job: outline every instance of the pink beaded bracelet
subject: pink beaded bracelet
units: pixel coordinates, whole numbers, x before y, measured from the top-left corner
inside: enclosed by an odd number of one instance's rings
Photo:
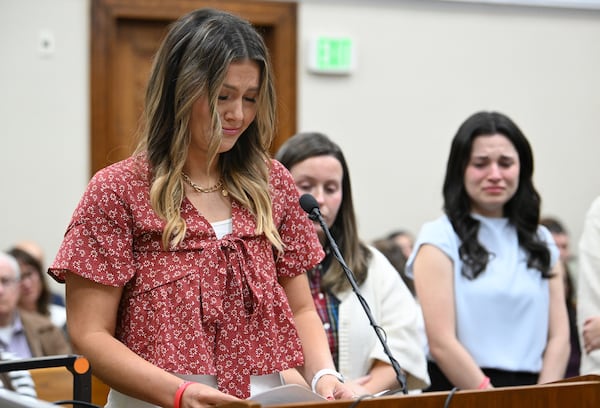
[[[486,389],[490,383],[490,378],[486,376],[485,376],[481,382],[478,387],[478,389]]]
[[[187,387],[194,383],[189,381],[184,381],[178,388],[175,394],[174,403],[174,408],[180,408],[182,396]]]

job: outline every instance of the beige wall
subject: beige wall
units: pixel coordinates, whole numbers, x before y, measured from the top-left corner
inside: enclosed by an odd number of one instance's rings
[[[600,172],[598,124],[600,113],[600,11],[425,1],[315,1],[304,1],[300,11],[299,41],[305,45],[311,35],[322,33],[344,34],[355,38],[358,60],[355,73],[345,77],[317,76],[306,71],[306,52],[301,53],[298,69],[300,81],[299,126],[301,130],[322,130],[343,145],[349,161],[361,230],[365,239],[371,239],[396,227],[407,227],[416,233],[423,222],[441,213],[441,187],[450,141],[460,123],[470,114],[481,109],[500,110],[513,118],[530,139],[536,158],[535,180],[543,199],[543,212],[560,216],[576,239],[579,235],[584,212],[600,190]]]
[[[447,1],[355,0],[307,0],[299,2],[299,130],[323,130],[342,145],[349,161],[362,237],[369,240],[400,226],[417,232],[422,223],[440,214],[442,178],[451,137],[462,120],[478,109],[497,109],[510,115],[522,127],[534,147],[536,159],[536,182],[544,201],[544,212],[558,215],[565,221],[575,239],[579,237],[584,212],[600,190],[600,172],[598,122],[600,110],[600,11],[474,4]],[[49,261],[57,250],[64,230],[88,179],[89,100],[88,81],[89,0],[1,0],[0,5],[0,153],[0,179],[3,192],[0,201],[0,249],[8,248],[17,239],[35,238],[44,246]],[[342,78],[313,75],[306,70],[305,45],[310,35],[325,33],[353,36],[359,56],[355,73]],[[55,52],[49,56],[42,55],[37,48],[42,30],[54,34]]]

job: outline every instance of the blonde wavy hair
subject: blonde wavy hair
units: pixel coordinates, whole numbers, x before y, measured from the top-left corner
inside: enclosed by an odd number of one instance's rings
[[[251,211],[256,220],[256,233],[265,235],[278,251],[283,250],[283,243],[273,220],[271,199],[269,188],[270,147],[273,139],[276,117],[276,102],[269,55],[263,39],[247,21],[226,12],[207,8],[194,11],[180,18],[172,25],[155,58],[146,92],[143,127],[136,153],[146,155],[150,166],[151,176],[150,201],[155,212],[166,221],[162,241],[164,248],[172,248],[183,241],[187,227],[180,213],[181,204],[184,197],[184,187],[181,175],[190,143],[189,121],[194,101],[201,96],[207,97],[212,118],[212,137],[209,143],[209,167],[217,158],[222,136],[220,118],[216,109],[219,93],[231,62],[250,60],[257,62],[262,72],[255,119],[230,151],[221,154],[218,158],[224,185],[232,198]]]

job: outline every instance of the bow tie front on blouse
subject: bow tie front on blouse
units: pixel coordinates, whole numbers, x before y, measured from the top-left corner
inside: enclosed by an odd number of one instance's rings
[[[244,399],[250,395],[250,371],[247,367],[245,354],[248,352],[244,345],[242,332],[252,326],[251,321],[259,315],[264,297],[263,289],[256,278],[258,266],[248,263],[249,257],[246,241],[228,235],[220,240],[203,242],[202,249],[208,259],[214,259],[207,266],[210,272],[202,275],[210,278],[201,280],[200,285],[202,320],[203,325],[215,331],[208,335],[214,338],[218,389]]]

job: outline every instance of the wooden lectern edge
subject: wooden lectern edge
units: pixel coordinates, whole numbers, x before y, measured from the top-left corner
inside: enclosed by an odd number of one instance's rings
[[[529,386],[504,387],[485,390],[460,390],[456,392],[455,397],[459,400],[470,395],[478,394],[482,395],[500,395],[512,389],[525,391],[543,388],[552,388],[556,389],[557,386],[564,385],[563,389],[569,389],[577,387],[593,385],[600,385],[600,375],[585,375],[583,376],[573,377],[553,382]],[[447,396],[450,393],[446,391],[417,394],[411,394],[404,396],[393,396],[377,397],[378,403],[372,400],[365,399],[363,405],[373,406],[373,402],[378,406],[397,406],[403,397],[408,397],[408,400],[403,401],[400,405],[408,407],[419,406],[438,406]],[[357,404],[355,400],[337,400],[320,402],[280,404],[275,407],[290,408],[324,407],[335,408],[347,408]],[[251,400],[243,400],[219,405],[219,408],[261,408],[262,405]],[[427,400],[437,400],[435,404],[425,403]],[[468,404],[464,406],[472,406]],[[391,401],[384,401],[387,399]]]
[[[357,401],[349,398],[345,400],[337,400],[333,401],[325,400],[321,401],[299,402],[284,403],[273,405],[271,407],[294,408],[319,407],[321,408],[326,407],[332,408],[349,407]],[[218,405],[219,408],[255,408],[270,407],[271,405],[263,405],[255,401],[249,400],[241,400],[233,402]],[[377,397],[381,399],[386,397]]]
[[[346,399],[348,400],[323,401],[297,402],[276,404],[271,406],[274,408],[305,408],[309,407],[330,408],[347,408],[357,401]],[[264,408],[272,407],[269,405],[263,405],[254,401],[248,400],[242,400],[218,405],[219,408]],[[386,397],[378,397],[382,399]]]
[[[570,383],[573,382],[600,382],[600,375],[592,374],[586,374],[588,375],[584,375],[573,377],[571,377],[557,381],[549,383],[548,384]]]
[[[240,401],[233,402],[222,404],[216,405],[220,408],[258,408],[262,406],[258,403],[250,400],[242,400]]]

